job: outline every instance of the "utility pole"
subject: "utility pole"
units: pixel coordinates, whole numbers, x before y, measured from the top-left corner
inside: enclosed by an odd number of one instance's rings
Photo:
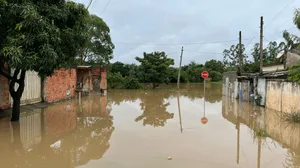
[[[241,62],[242,56],[242,33],[243,32],[239,31],[239,53],[238,60],[239,64],[238,69],[238,76],[242,75],[241,74],[241,70],[242,60]]]
[[[261,16],[260,27],[260,72],[262,75],[263,70],[262,72],[263,64],[263,16]]]
[[[180,78],[181,66],[182,62],[183,50],[183,46],[182,46],[180,60],[179,69],[178,74],[177,87],[177,89],[180,89],[179,84],[180,86]]]

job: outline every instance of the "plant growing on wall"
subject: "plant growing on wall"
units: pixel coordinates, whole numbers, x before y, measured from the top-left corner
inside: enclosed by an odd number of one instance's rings
[[[38,72],[41,77],[49,76],[54,73],[54,69],[58,69],[63,67],[67,68],[74,64],[76,55],[78,55],[81,48],[81,44],[84,43],[86,38],[82,31],[85,27],[85,21],[88,16],[88,10],[82,5],[71,1],[61,0],[28,0],[24,1],[16,0],[0,0],[0,74],[10,80],[9,90],[13,100],[12,116],[11,121],[18,121],[20,112],[20,102],[25,86],[24,82],[26,71],[32,70]],[[4,70],[5,64],[14,69],[14,73],[10,74]],[[16,84],[18,84],[18,88],[14,89]]]

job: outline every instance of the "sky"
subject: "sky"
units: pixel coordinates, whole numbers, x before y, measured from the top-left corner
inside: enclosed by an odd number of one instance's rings
[[[182,65],[186,65],[193,61],[200,63],[204,63],[208,60],[214,59],[221,60],[223,59],[222,51],[238,43],[239,31],[242,31],[242,42],[246,47],[246,53],[249,55],[254,44],[259,42],[259,37],[260,17],[264,16],[264,44],[266,46],[271,41],[283,42],[282,33],[285,29],[296,35],[300,35],[299,31],[293,23],[293,18],[296,8],[300,7],[300,0],[226,0],[228,1],[220,0],[93,0],[89,9],[90,13],[95,14],[104,19],[104,20],[110,28],[112,41],[115,45],[114,58],[111,62],[120,61],[126,63],[138,63],[135,59],[136,56],[142,57],[143,52],[164,51],[169,57],[174,59],[176,67],[178,66],[180,57],[181,47],[184,46]],[[90,0],[76,0],[74,1],[88,5]]]

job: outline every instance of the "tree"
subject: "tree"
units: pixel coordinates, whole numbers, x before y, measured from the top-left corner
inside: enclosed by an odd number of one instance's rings
[[[88,12],[83,5],[68,1],[61,0],[57,1],[43,0],[29,0],[25,1],[15,0],[1,0],[0,15],[0,74],[9,79],[10,81],[9,90],[13,100],[12,116],[11,121],[18,121],[20,112],[20,100],[24,90],[24,82],[26,71],[32,70],[38,72],[41,77],[49,76],[53,74],[54,70],[64,67],[69,67],[75,63],[76,56],[79,52],[81,48],[81,44],[85,42],[85,38],[82,32],[86,26],[84,20],[88,17]],[[12,76],[4,68],[7,65],[15,70]],[[15,89],[15,84],[18,84],[18,89]]]
[[[239,44],[236,45],[233,45],[229,48],[231,49],[225,49],[223,52],[223,62],[225,67],[223,68],[235,70],[239,65]],[[244,66],[247,62],[247,55],[243,52],[245,52],[245,48],[244,44],[242,44],[241,49],[241,64],[240,66],[242,71]]]
[[[124,80],[124,79],[120,73],[121,72],[109,72],[107,77],[108,85],[109,87],[113,89],[118,87],[119,86],[121,85]]]
[[[202,82],[203,80],[204,79],[200,77],[201,74],[204,70],[204,66],[202,64],[198,64],[194,61],[191,62],[191,63],[186,66],[184,66],[185,71],[187,74],[189,82]]]
[[[206,70],[211,71],[215,71],[221,73],[225,72],[224,71],[224,66],[222,62],[220,61],[218,61],[213,59],[209,61],[206,61],[205,65],[204,66]]]
[[[86,62],[90,64],[108,64],[109,62],[113,57],[113,50],[115,46],[114,45],[111,40],[110,34],[110,30],[106,23],[99,17],[95,15],[89,15],[86,20],[86,25],[84,31],[87,39],[85,44],[81,51],[80,58],[80,63],[83,64]]]
[[[143,54],[143,58],[136,57],[136,60],[140,62],[141,64],[141,70],[143,71],[145,79],[150,81],[152,83],[153,89],[154,89],[159,86],[160,83],[165,83],[168,76],[168,72],[167,71],[169,67],[169,66],[174,65],[174,60],[169,58],[166,57],[168,56],[164,53],[166,52],[153,52],[151,53],[145,53]]]

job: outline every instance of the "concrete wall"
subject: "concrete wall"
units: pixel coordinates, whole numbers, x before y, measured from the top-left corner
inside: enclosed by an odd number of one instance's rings
[[[74,69],[61,69],[59,70],[55,70],[55,74],[52,76],[45,79],[44,84],[44,89],[43,87],[44,93],[44,101],[47,102],[53,102],[68,98],[73,97],[76,95],[75,88],[76,90],[76,70]]]
[[[279,64],[281,65],[277,65],[267,66],[263,67],[263,72],[273,71],[280,70],[284,70],[284,64]]]
[[[272,109],[286,113],[296,112],[300,112],[300,85],[296,83],[289,82],[275,81],[267,81],[267,88],[266,103],[266,107]]]
[[[298,61],[299,63],[300,60],[300,55],[299,55],[296,53],[292,52],[288,52],[287,54],[286,63],[286,67],[288,67],[296,65]]]
[[[261,104],[261,106],[265,106],[266,98],[266,79],[264,78],[258,78],[257,90],[257,94],[261,96],[260,106]]]
[[[237,77],[236,72],[224,72],[223,75],[223,83],[222,94],[225,95],[227,94],[228,97],[234,97],[234,95],[235,91],[234,91],[237,84],[236,79],[237,81]]]

